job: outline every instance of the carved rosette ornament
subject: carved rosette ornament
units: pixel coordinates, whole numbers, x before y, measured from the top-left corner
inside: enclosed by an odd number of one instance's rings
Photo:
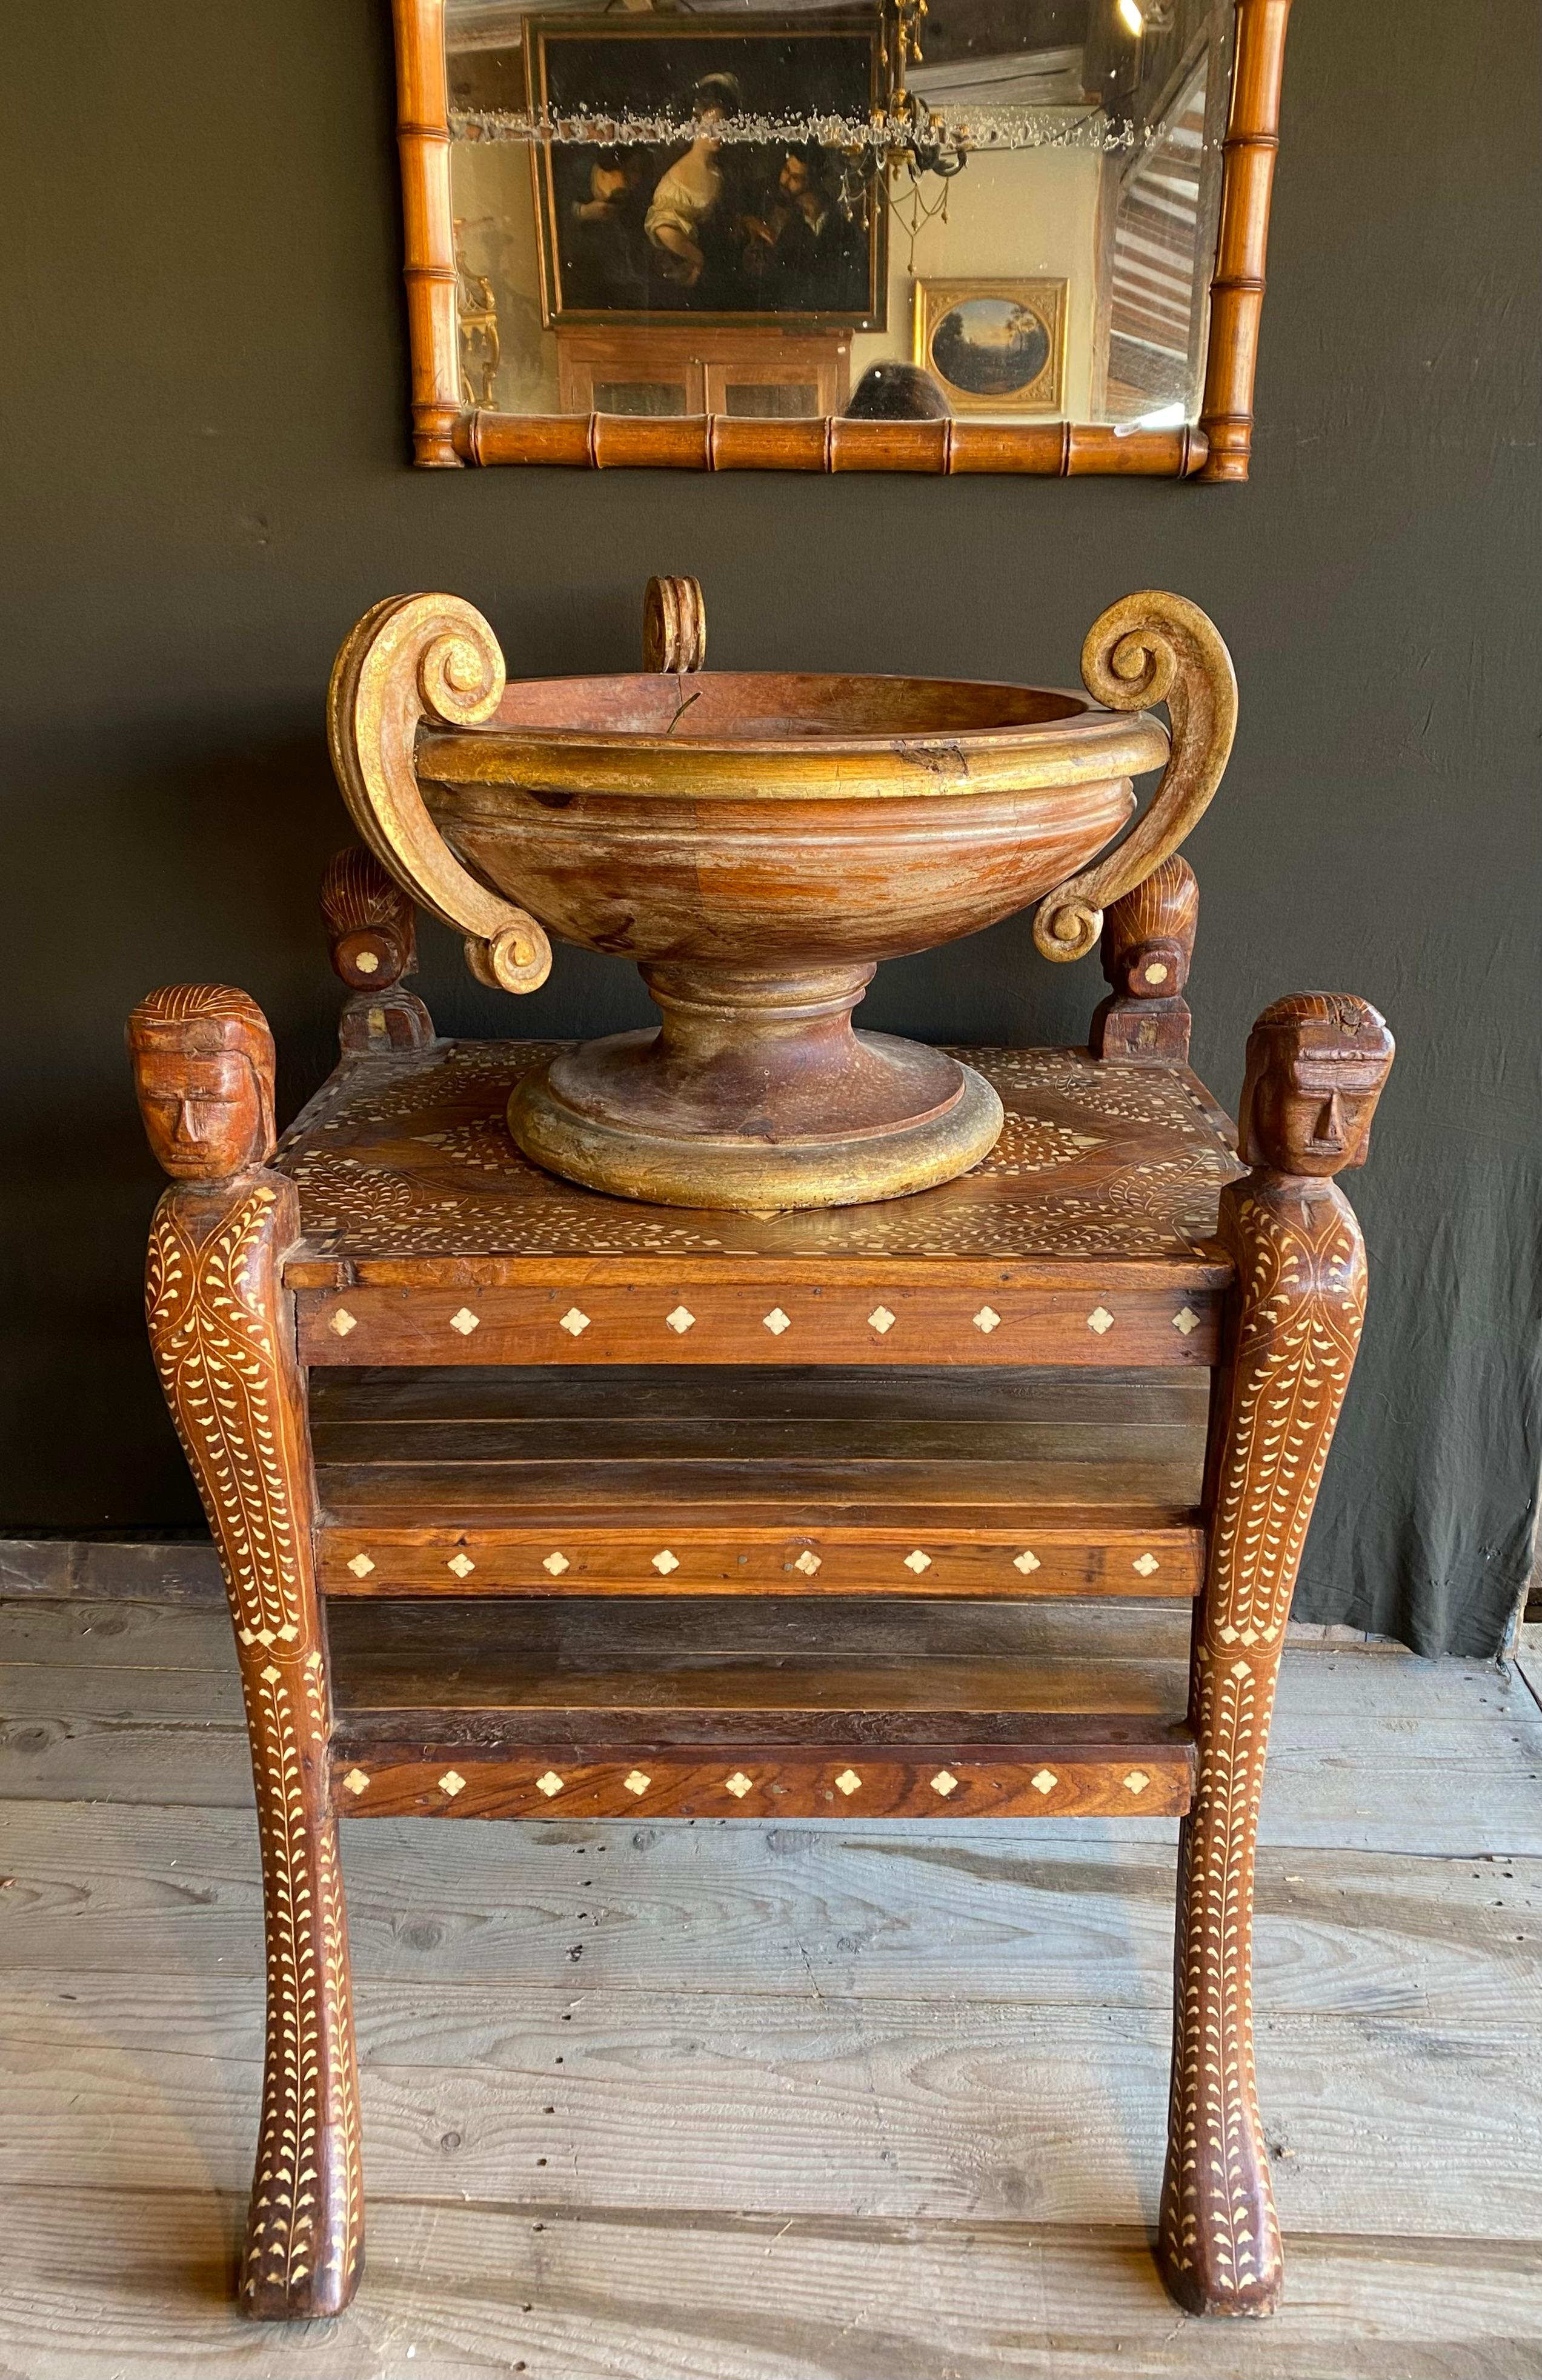
[[[221,1556],[237,1637],[253,1764],[263,1875],[267,1968],[267,2028],[260,2136],[239,2297],[247,2313],[305,2318],[338,2312],[351,2298],[362,2264],[362,2185],[343,1889],[329,1787],[330,1713],[311,1550],[312,1516],[301,1381],[279,1271],[284,1251],[299,1234],[296,1187],[265,1166],[273,1146],[273,1038],[256,1003],[230,986],[177,986],[151,994],[130,1015],[127,1042],[151,1147],[175,1184],[162,1197],[152,1224],[146,1285],[148,1330],[160,1379]]]
[[[1043,956],[1059,961],[1079,959],[1098,944],[1105,909],[1140,886],[1183,843],[1208,805],[1224,773],[1234,736],[1237,714],[1237,684],[1227,647],[1208,616],[1187,599],[1157,589],[1130,595],[1109,608],[1087,633],[1080,661],[1084,685],[1096,700],[1120,711],[1138,711],[1156,703],[1167,704],[1172,729],[1170,756],[1153,798],[1135,826],[1111,855],[1066,880],[1040,903],[1034,920],[1035,941]]]
[[[1190,2312],[1260,2313],[1277,2302],[1281,2282],[1281,2244],[1257,2102],[1251,1997],[1251,1939],[1256,1835],[1267,1744],[1283,1634],[1306,1532],[1360,1339],[1366,1295],[1365,1251],[1355,1216],[1331,1177],[1365,1160],[1372,1115],[1393,1058],[1393,1040],[1378,1011],[1354,997],[1305,993],[1276,1002],[1259,1016],[1249,1040],[1241,1116],[1241,1156],[1254,1170],[1221,1192],[1220,1234],[1235,1263],[1207,1488],[1210,1544],[1192,1670],[1190,1718],[1198,1746],[1196,1798],[1181,1837],[1172,2103],[1158,2252],[1170,2291]]]

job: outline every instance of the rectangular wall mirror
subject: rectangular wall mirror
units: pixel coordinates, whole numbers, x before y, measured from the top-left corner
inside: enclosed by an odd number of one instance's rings
[[[1231,480],[1245,479],[1288,0],[715,0],[698,8],[680,0],[395,0],[416,455],[419,463],[1157,474]]]

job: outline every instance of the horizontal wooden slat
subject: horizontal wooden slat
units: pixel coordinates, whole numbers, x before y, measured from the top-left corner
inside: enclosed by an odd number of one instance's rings
[[[702,1755],[650,1743],[556,1748],[511,1741],[492,1755],[453,1742],[394,1741],[349,1725],[334,1740],[334,1797],[340,1811],[351,1815],[502,1817],[546,1815],[807,1819],[859,1812],[867,1816],[1058,1817],[1111,1814],[1182,1815],[1192,1794],[1192,1746],[1166,1736],[1147,1735],[1124,1745],[1075,1744],[1048,1730],[1010,1747],[942,1742],[896,1754],[844,1741],[788,1746],[727,1742]]]
[[[895,1509],[692,1506],[684,1526],[676,1506],[649,1533],[639,1531],[635,1509],[528,1514],[522,1525],[413,1529],[376,1525],[370,1514],[323,1528],[319,1540],[322,1582],[329,1596],[381,1597],[442,1596],[697,1595],[708,1590],[740,1596],[976,1597],[1008,1598],[1089,1596],[1193,1597],[1203,1579],[1204,1535],[1193,1512],[1137,1507],[1114,1515],[1073,1508],[918,1508],[909,1516]]]
[[[343,1291],[300,1290],[297,1299],[300,1355],[307,1365],[755,1364],[888,1365],[896,1359],[965,1365],[1151,1366],[1192,1369],[1217,1360],[1220,1291],[1172,1275],[1170,1286],[1128,1279],[1132,1269],[1111,1262],[1082,1283],[1021,1289],[986,1281],[979,1288],[898,1288],[877,1278],[857,1286],[807,1286],[771,1266],[748,1282],[692,1281],[676,1273],[663,1275],[657,1289],[609,1284],[581,1274],[576,1285],[491,1286],[478,1283],[470,1263],[455,1287],[354,1286]],[[881,1311],[897,1318],[881,1330],[869,1318]],[[689,1312],[689,1327],[671,1326],[668,1317]]]
[[[768,1629],[764,1611],[720,1600],[720,1606],[571,1603],[554,1607],[394,1604],[341,1606],[330,1620],[337,1720],[333,1764],[339,1806],[376,1815],[530,1815],[562,1807],[586,1815],[825,1816],[857,1804],[868,1815],[1074,1815],[1112,1810],[1167,1815],[1187,1807],[1192,1773],[1182,1664],[885,1648],[880,1609],[825,1604],[783,1612],[783,1627]]]
[[[941,1507],[951,1511],[1029,1512],[1045,1507],[1083,1506],[1101,1479],[1089,1466],[1058,1463],[1012,1463],[953,1459],[941,1463],[875,1460],[860,1463],[822,1462],[811,1455],[803,1461],[762,1460],[741,1463],[533,1460],[516,1463],[399,1462],[394,1464],[327,1465],[318,1478],[322,1508],[328,1522],[407,1526],[452,1522],[470,1529],[505,1524],[528,1512],[577,1514],[595,1504],[637,1520],[642,1512],[687,1513],[697,1506],[759,1505],[772,1513],[849,1509],[880,1524],[890,1512]],[[1180,1486],[1175,1466],[1144,1463],[1111,1469],[1106,1485],[1111,1507],[1163,1507]]]
[[[452,1365],[325,1370],[310,1383],[312,1427],[346,1424],[391,1425],[410,1420],[562,1424],[601,1419],[624,1428],[633,1421],[702,1423],[718,1427],[753,1420],[940,1427],[951,1423],[1009,1425],[1065,1431],[1080,1446],[1094,1447],[1099,1433],[1166,1427],[1204,1434],[1209,1384],[1199,1377],[1164,1369],[1110,1366],[1105,1369],[1000,1366],[983,1370],[942,1365],[892,1364],[881,1370],[791,1363],[770,1370],[732,1365],[483,1367],[457,1363]]]
[[[888,1640],[882,1606],[811,1600],[762,1612],[754,1602],[715,1597],[675,1605],[595,1597],[545,1606],[453,1601],[338,1604],[328,1616],[334,1700],[341,1720],[369,1711],[454,1708],[469,1713],[591,1712],[622,1708],[665,1716],[722,1710],[774,1715],[778,1721],[841,1710],[859,1725],[864,1712],[1112,1713],[1183,1717],[1186,1701],[1185,1662],[1041,1652],[1031,1621],[1011,1650],[973,1650],[936,1649],[925,1621],[897,1650]]]
[[[322,1512],[321,1575],[330,1594],[370,1596],[697,1592],[943,1595],[1194,1594],[1204,1556],[1198,1512],[1208,1386],[1203,1378],[1139,1370],[1121,1374],[1129,1405],[1094,1373],[1005,1367],[998,1374],[909,1367],[892,1377],[846,1367],[759,1373],[719,1366],[521,1371],[436,1369],[346,1371],[317,1375],[313,1427]]]
[[[986,1481],[986,1500],[1082,1500],[1091,1472],[1107,1467],[1147,1477],[1160,1496],[1191,1500],[1196,1484],[1184,1431],[1170,1424],[1133,1425],[1110,1432],[1118,1452],[1111,1462],[1096,1434],[1078,1423],[834,1418],[639,1414],[621,1406],[611,1417],[492,1419],[314,1420],[312,1443],[317,1464],[326,1470],[377,1469],[395,1464],[430,1464],[461,1475],[467,1466],[545,1467],[560,1462],[589,1472],[602,1466],[714,1472],[753,1462],[861,1477],[866,1471],[882,1481],[886,1496],[919,1466],[954,1463],[1002,1477]]]

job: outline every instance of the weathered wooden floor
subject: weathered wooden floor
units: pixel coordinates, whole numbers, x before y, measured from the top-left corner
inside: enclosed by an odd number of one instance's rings
[[[1542,1715],[1520,1675],[1332,1644],[1292,1647],[1267,1796],[1257,1925],[1259,2070],[1288,2256],[1288,2306],[1268,2325],[1194,2325],[1171,2308],[1147,2254],[1163,2147],[1174,1828],[1166,1821],[878,1826],[357,1824],[345,1838],[364,2088],[370,2263],[357,2306],[341,2321],[283,2333],[242,2322],[229,2299],[255,2125],[262,2007],[257,1859],[234,1661],[222,1609],[73,1593],[0,1604],[0,2372],[8,2380],[211,2379],[409,2380],[520,2373],[553,2380],[996,2380],[996,2375],[1201,2374],[1500,2380],[1542,2370]],[[1184,1621],[1113,1608],[1094,1621],[1119,1648]]]

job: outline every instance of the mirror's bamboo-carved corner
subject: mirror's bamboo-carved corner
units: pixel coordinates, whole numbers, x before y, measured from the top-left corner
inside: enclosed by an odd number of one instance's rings
[[[172,1180],[152,1220],[146,1278],[147,1323],[157,1372],[219,1551],[236,1633],[258,1807],[266,1942],[267,2025],[259,2140],[238,2299],[255,2318],[312,2319],[339,2313],[352,2298],[363,2264],[363,2201],[357,2081],[343,1881],[330,1789],[331,1698],[313,1549],[317,1516],[293,1300],[283,1285],[282,1260],[301,1234],[297,1185],[268,1164],[274,1151],[273,1036],[258,1005],[235,987],[184,984],[152,992],[131,1014],[127,1035],[140,1110],[153,1153]]]
[[[777,469],[831,473],[855,470],[951,475],[1144,476],[1236,484],[1248,477],[1272,182],[1280,141],[1281,93],[1291,0],[1234,0],[1232,78],[1215,252],[1208,284],[1208,330],[1198,422],[1178,427],[980,419],[890,421],[832,416],[771,419],[709,412],[650,418],[618,413],[513,414],[467,402],[461,366],[443,0],[392,0],[411,377],[414,461],[424,468],[544,465],[585,468]]]
[[[1367,1288],[1364,1243],[1354,1213],[1332,1177],[1366,1161],[1372,1117],[1394,1056],[1393,1039],[1378,1010],[1355,996],[1310,993],[1284,997],[1261,1013],[1249,1038],[1239,1123],[1241,1158],[1253,1170],[1220,1192],[1218,1237],[1233,1263],[1212,1412],[1205,1499],[1210,1545],[1192,1648],[1189,1716],[1198,1755],[1195,1801],[1181,1828],[1170,2132],[1157,2251],[1170,2293],[1190,2313],[1255,2314],[1272,2311],[1282,2285],[1281,2250],[1257,2095],[1252,2010],[1252,1925],[1255,1849],[1268,1739],[1286,1621],[1309,1523],[1360,1340]]]

